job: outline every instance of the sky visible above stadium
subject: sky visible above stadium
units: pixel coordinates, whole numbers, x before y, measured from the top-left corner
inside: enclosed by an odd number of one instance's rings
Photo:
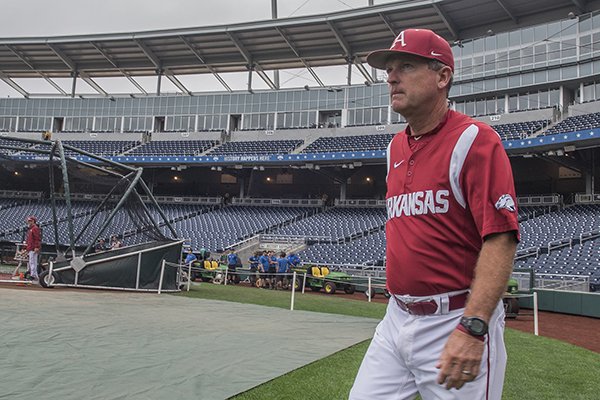
[[[0,37],[28,37],[125,32],[218,25],[271,19],[271,0],[87,0],[2,0],[0,16]],[[368,6],[368,0],[278,0],[278,18],[294,17],[340,11]],[[393,0],[374,0],[375,5],[393,2]]]
[[[110,33],[124,33],[166,29],[213,26],[272,19],[271,0],[58,0],[54,1],[40,0],[2,0],[0,16],[0,38],[37,37]],[[369,6],[369,0],[278,0],[278,18],[287,18],[341,11]],[[211,91],[224,91],[223,86],[210,74],[178,77],[192,92]],[[280,84],[282,88],[318,86],[306,69],[280,71]],[[347,71],[345,66],[316,68],[316,72],[326,85],[344,85]],[[138,92],[126,78],[107,78],[96,80],[108,93],[125,94]],[[49,83],[41,79],[15,79],[20,86],[30,93],[46,93],[59,94]],[[243,73],[223,74],[223,78],[233,90],[244,90],[247,86],[247,74]],[[150,94],[156,89],[156,77],[135,78]],[[0,97],[21,97],[21,95],[5,83],[0,80]],[[77,95],[98,95],[96,91],[80,80],[77,85]],[[178,92],[177,88],[167,80],[163,78],[162,93]],[[71,79],[58,79],[54,81],[69,94]],[[259,78],[253,80],[254,90],[268,89],[267,85]],[[358,71],[353,71],[353,80],[358,83],[364,80]],[[374,6],[394,2],[393,0],[373,0]]]

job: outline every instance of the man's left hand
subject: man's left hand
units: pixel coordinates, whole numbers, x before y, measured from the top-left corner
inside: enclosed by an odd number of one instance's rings
[[[484,347],[484,342],[468,334],[455,329],[448,339],[436,368],[441,369],[438,377],[438,384],[445,384],[447,389],[455,388],[459,389],[467,382],[473,381],[479,373]]]

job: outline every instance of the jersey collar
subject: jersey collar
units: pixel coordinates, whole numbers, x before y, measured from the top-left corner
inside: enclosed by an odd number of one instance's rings
[[[441,121],[436,127],[429,131],[421,135],[420,134],[418,138],[413,137],[411,134],[411,128],[408,124],[405,130],[406,135],[408,136],[409,142],[415,142],[426,137],[430,137],[438,133],[444,126],[447,123],[450,113],[451,110],[448,110]]]

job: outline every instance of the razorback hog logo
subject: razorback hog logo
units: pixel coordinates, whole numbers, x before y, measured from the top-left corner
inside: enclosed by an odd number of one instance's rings
[[[513,199],[511,195],[509,194],[503,194],[498,200],[495,204],[496,209],[499,210],[503,208],[506,209],[511,212],[515,212],[515,204]]]

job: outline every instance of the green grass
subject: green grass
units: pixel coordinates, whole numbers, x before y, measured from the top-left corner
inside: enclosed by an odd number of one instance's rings
[[[289,309],[291,292],[243,287],[230,285],[224,286],[204,283],[199,286],[194,285],[189,292],[181,292],[184,296],[208,299],[229,301],[283,308]],[[386,304],[338,298],[333,295],[318,295],[296,292],[295,301],[295,310],[313,311],[318,312],[365,317],[381,319],[385,315]]]
[[[600,398],[599,376],[600,372],[600,354],[559,341],[506,329],[506,343],[509,357],[503,396],[504,400],[596,400]],[[305,366],[236,396],[232,400],[252,400],[321,399],[326,400],[347,399],[353,380],[369,342],[366,341]],[[290,292],[260,290],[240,287],[203,284],[187,293],[183,292],[182,296],[240,302],[284,308],[289,308]],[[381,318],[386,310],[384,304],[342,299],[331,296],[302,295],[297,292],[295,309],[366,317]]]

